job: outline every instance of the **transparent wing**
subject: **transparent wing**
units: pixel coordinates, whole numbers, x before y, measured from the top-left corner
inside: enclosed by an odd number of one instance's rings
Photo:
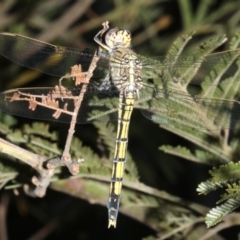
[[[135,102],[135,108],[139,108],[145,117],[158,123],[165,125],[183,125],[199,129],[205,129],[212,130],[224,128],[234,128],[236,124],[240,119],[240,103],[237,101],[213,98],[203,98],[191,95],[184,92],[162,87],[155,87],[149,84],[144,86]],[[61,92],[55,88],[37,88],[9,90],[0,94],[0,109],[11,114],[31,118],[45,120],[51,120],[69,123],[71,119],[74,108],[74,101],[81,95],[82,87],[77,88],[61,90]],[[117,115],[119,96],[119,92],[115,87],[108,91],[100,91],[92,86],[88,86],[87,90],[84,94],[77,120],[78,123],[86,123],[94,121],[102,121],[117,120]]]
[[[200,85],[204,82],[208,85],[218,85],[221,83],[225,83],[227,84],[233,81],[239,81],[240,78],[235,79],[231,79],[237,71],[240,64],[240,49],[235,50],[222,52],[205,56],[191,55],[193,56],[186,56],[182,55],[178,56],[171,56],[169,55],[165,57],[146,58],[139,56],[142,60],[143,67],[142,72],[142,79],[154,79],[154,82],[158,83],[157,79],[163,81],[162,76],[165,76],[164,81],[167,82],[181,83],[182,85],[186,85],[191,84]],[[222,76],[215,81],[209,79],[206,82],[206,79],[213,71],[218,72],[218,74]]]
[[[5,33],[0,33],[0,55],[2,55],[14,62],[23,66],[30,68],[35,69],[47,74],[59,77],[61,77],[70,72],[72,66],[81,64],[83,71],[87,71],[92,60],[95,51],[88,49],[81,50],[72,48],[68,48],[59,46],[55,46],[38,40],[26,37],[21,35]],[[98,62],[99,65],[103,67],[108,68],[108,56],[103,54]],[[105,72],[98,68],[95,73],[95,77],[103,77]]]
[[[203,57],[198,54],[190,56],[179,55],[173,56],[169,55],[165,56],[160,56],[152,58],[147,58],[143,56],[137,55],[142,62],[142,78],[147,80],[152,79],[158,83],[162,75],[169,76],[163,80],[168,81],[179,82],[183,84],[202,84],[211,71],[225,72],[221,79],[217,82],[211,81],[207,83],[210,85],[217,85],[227,79],[226,83],[233,81],[238,81],[239,78],[234,80],[228,79],[235,74],[237,65],[239,65],[240,55],[240,49],[235,50],[222,52],[221,53],[211,54]],[[87,71],[92,60],[95,50],[86,49],[82,50],[52,45],[41,41],[16,34],[4,33],[0,33],[0,54],[14,62],[26,67],[36,69],[50,75],[61,77],[70,72],[71,67],[76,64],[81,64],[83,71]],[[109,55],[102,53],[97,65],[99,65],[94,72],[94,77],[103,78],[106,74],[106,69],[108,69],[109,61]],[[119,61],[118,59],[110,66],[114,69],[120,68]]]
[[[15,115],[34,119],[56,121],[68,123],[71,121],[72,116],[75,106],[75,104],[78,98],[83,98],[79,112],[78,111],[77,123],[86,123],[94,121],[102,121],[117,120],[118,99],[119,93],[116,89],[109,91],[100,91],[92,86],[88,86],[85,93],[83,95],[82,91],[83,86],[70,89],[61,89],[60,92],[58,86],[54,88],[49,87],[47,88],[23,88],[10,90],[0,93],[0,109],[5,112]]]
[[[192,128],[212,130],[226,128],[234,128],[236,124],[240,119],[240,102],[232,100],[213,98],[202,98],[196,95],[191,95],[185,92],[161,87],[153,87],[149,85],[145,90],[140,93],[141,97],[136,102],[136,107],[141,109],[142,114],[147,118],[163,125],[188,126]]]
[[[176,84],[174,88],[169,88],[167,83],[180,83],[180,85],[186,87],[190,84],[196,84],[219,85],[223,83],[229,83],[233,81],[240,81],[237,76],[240,63],[239,59],[240,49],[223,52],[202,57],[194,56],[173,56],[150,58],[143,57],[138,55],[142,62],[142,79],[146,82],[153,82],[155,85],[145,84],[143,88],[139,90],[140,97],[136,101],[136,107],[141,109],[144,116],[152,120],[162,124],[172,124],[176,125],[181,124],[196,128],[207,128],[211,129],[228,128],[232,128],[239,119],[239,102],[214,98],[202,98],[198,96],[193,96],[183,91],[175,90]],[[19,64],[27,67],[36,69],[48,74],[60,77],[68,73],[71,67],[76,64],[82,64],[83,71],[87,71],[92,60],[94,51],[86,49],[82,50],[54,46],[37,40],[14,34],[3,34],[0,34],[0,54]],[[81,87],[68,90],[61,91],[62,96],[56,94],[54,88],[30,89],[20,89],[8,91],[0,94],[0,108],[9,113],[21,116],[38,119],[53,120],[64,122],[70,122],[71,118],[71,113],[74,108],[74,100],[82,90]],[[108,70],[109,60],[107,55],[102,54],[97,69],[93,72],[98,82],[104,81],[107,85],[106,91],[101,91],[96,88],[94,84],[88,86],[87,92],[84,95],[77,121],[83,123],[95,120],[108,120],[108,114],[111,120],[116,119],[113,113],[117,111],[118,97],[119,93],[115,87],[109,87],[109,82],[104,80]],[[120,68],[119,59],[111,59],[111,68],[112,72],[119,73],[118,68]],[[49,101],[49,105],[47,108],[39,104],[43,101]],[[21,99],[13,99],[13,95],[17,96],[20,92]],[[114,85],[121,84],[121,80],[115,80]],[[62,110],[59,111],[58,106],[53,104],[58,104]],[[217,76],[210,77],[216,72]],[[134,54],[133,61],[137,58]],[[50,97],[44,100],[44,96]],[[116,78],[120,77],[117,73]]]

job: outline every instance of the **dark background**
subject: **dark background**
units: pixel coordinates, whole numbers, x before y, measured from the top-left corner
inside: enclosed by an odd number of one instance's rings
[[[93,38],[101,28],[101,24],[106,20],[110,21],[110,27],[119,26],[130,30],[133,36],[132,47],[137,53],[151,57],[165,54],[175,39],[181,35],[196,31],[192,45],[210,38],[218,34],[226,34],[230,39],[239,28],[240,1],[179,1],[144,1],[140,0],[128,1],[121,0],[111,1],[63,1],[33,1],[22,0],[18,1],[0,1],[0,32],[14,32],[54,44],[82,49],[87,48],[96,48]],[[107,210],[105,206],[93,205],[86,201],[49,189],[46,196],[41,199],[27,197],[23,194],[16,196],[10,191],[1,189],[1,206],[7,211],[5,220],[7,228],[8,239],[141,239],[151,235],[157,237],[157,232],[143,224],[123,215],[119,214],[117,229],[107,229]],[[156,124],[146,119],[136,110],[133,114],[130,127],[128,150],[136,162],[141,182],[185,199],[213,207],[216,200],[213,194],[209,197],[198,196],[196,190],[197,185],[208,178],[208,170],[212,167],[198,164],[166,154],[157,149],[163,144],[176,146],[179,144],[194,148],[194,145],[179,137],[162,129]],[[36,73],[32,75],[26,72],[25,68],[19,66],[2,57],[0,57],[0,90],[22,87],[40,87],[57,85],[58,79],[47,75]],[[84,145],[89,146],[97,152],[96,141],[97,134],[96,129],[90,124],[77,126],[75,135],[83,141]],[[58,131],[63,140],[58,143],[62,147],[66,135],[68,126],[61,123],[50,122],[50,131]],[[237,239],[238,228],[234,228],[221,232],[223,239]],[[17,117],[17,126],[33,122],[33,120]],[[203,7],[202,14],[206,17],[201,17],[199,7]]]

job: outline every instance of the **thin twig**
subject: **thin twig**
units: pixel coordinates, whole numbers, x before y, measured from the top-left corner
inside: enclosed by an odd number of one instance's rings
[[[93,0],[78,0],[70,7],[66,11],[64,15],[63,15],[49,26],[46,31],[45,31],[37,36],[36,38],[42,41],[51,41],[55,38],[62,33],[64,33],[72,24],[84,14],[86,10],[93,2]]]
[[[64,150],[62,156],[62,160],[64,165],[66,165],[71,173],[75,175],[79,172],[79,166],[83,160],[81,159],[76,160],[78,161],[73,162],[71,158],[70,152],[70,148],[74,132],[75,132],[75,127],[77,118],[82,101],[91,77],[92,77],[94,69],[96,68],[98,59],[99,61],[99,57],[96,52],[93,57],[93,59],[90,65],[85,80],[84,78],[84,83],[82,83],[82,87],[78,97],[76,102],[75,100],[75,105],[69,129],[68,134],[66,141]],[[53,159],[48,162],[47,167],[50,168],[54,168],[56,163],[57,162]],[[76,82],[77,80],[77,74],[81,72],[76,72],[72,74],[75,79]]]
[[[192,228],[195,224],[204,222],[204,217],[199,217],[193,220],[190,220],[187,222],[183,224],[180,224],[180,226],[175,228],[168,233],[163,235],[159,238],[157,239],[159,240],[163,240],[168,239],[176,234],[180,232],[182,232],[187,228],[191,227]]]
[[[24,149],[9,142],[0,138],[0,152],[11,156],[15,158],[19,159],[29,165],[33,168],[38,171],[41,169],[42,162],[46,160],[47,159]]]
[[[39,174],[39,177],[34,176],[32,179],[32,183],[36,186],[34,188],[30,186],[27,184],[24,185],[24,190],[28,195],[42,197],[45,195],[46,190],[46,186],[48,186],[50,182],[51,177],[54,173],[52,169],[44,169],[43,167],[43,163],[47,160],[46,158],[39,155],[33,153],[22,148],[12,144],[0,138],[0,148],[1,152],[16,158],[26,163],[36,170]]]

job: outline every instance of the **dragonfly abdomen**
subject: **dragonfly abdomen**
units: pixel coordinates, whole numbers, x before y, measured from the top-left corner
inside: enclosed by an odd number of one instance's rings
[[[115,150],[113,164],[111,180],[109,198],[108,206],[109,218],[109,227],[112,226],[116,227],[116,220],[117,218],[121,191],[122,187],[123,177],[126,161],[126,157],[128,141],[128,133],[131,114],[133,110],[134,101],[135,93],[131,92],[127,93],[121,92],[119,100],[118,119],[118,130],[116,140]]]

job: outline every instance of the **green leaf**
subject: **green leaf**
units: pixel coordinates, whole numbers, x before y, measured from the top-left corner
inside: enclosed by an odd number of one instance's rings
[[[217,207],[210,210],[210,211],[206,216],[206,223],[208,227],[213,226],[220,222],[224,216],[240,206],[240,188],[239,184],[240,180],[240,162],[236,163],[230,162],[231,163],[218,167],[220,168],[213,168],[209,173],[211,174],[212,178],[206,181],[199,184],[197,190],[200,194],[206,194],[219,188],[225,188],[226,193],[222,195],[221,194],[221,198],[217,203],[225,202]]]
[[[216,160],[216,156],[208,152],[199,150],[195,150],[195,152],[193,153],[191,153],[190,149],[187,148],[183,146],[180,146],[174,147],[170,145],[163,145],[158,149],[163,151],[166,153],[172,154],[172,155],[180,157],[185,159],[191,161],[199,163],[203,163],[208,164],[215,163]]]
[[[207,227],[211,227],[215,225],[221,221],[224,216],[240,206],[240,196],[239,198],[231,199],[228,200],[228,201],[221,205],[215,208],[211,209],[207,215],[206,216],[205,220]]]

